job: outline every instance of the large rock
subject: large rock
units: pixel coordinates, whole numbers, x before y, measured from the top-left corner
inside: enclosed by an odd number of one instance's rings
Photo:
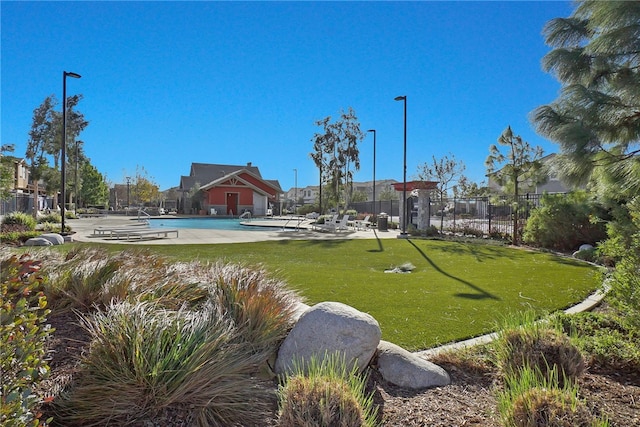
[[[296,324],[279,349],[274,372],[281,374],[293,372],[296,363],[301,364],[304,368],[313,357],[320,361],[327,355],[338,353],[344,356],[348,368],[353,367],[354,361],[362,372],[373,356],[380,341],[381,333],[378,322],[370,315],[359,311],[345,304],[334,302],[323,302],[312,307],[302,314]]]
[[[51,242],[52,245],[59,245],[63,244],[65,240],[64,239],[62,235],[55,233],[44,233],[38,237],[43,238]]]
[[[296,321],[300,320],[299,319],[306,311],[310,309],[310,306],[304,303],[300,302],[299,301],[296,305],[292,314],[293,319]]]
[[[448,373],[441,367],[423,359],[394,344],[384,341],[380,341],[378,348],[378,370],[384,379],[389,382],[399,386],[411,389],[420,389],[432,387],[449,385],[451,381]]]
[[[35,237],[27,240],[24,245],[27,246],[52,246],[53,244],[52,242],[47,239],[40,237]]]

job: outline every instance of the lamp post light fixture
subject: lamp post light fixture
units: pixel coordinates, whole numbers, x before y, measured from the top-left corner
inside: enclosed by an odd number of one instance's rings
[[[294,168],[295,177],[294,186],[294,210],[297,215],[297,202],[298,198],[297,179],[297,170],[298,169]]]
[[[66,180],[66,114],[67,108],[66,85],[66,77],[81,78],[79,74],[72,72],[63,71],[63,99],[62,132],[61,155],[61,197],[62,201],[61,206],[61,233],[64,233],[65,229],[65,202],[66,196],[65,192]]]
[[[406,238],[407,235],[406,230],[406,220],[407,214],[406,210],[407,206],[406,199],[406,174],[407,168],[406,164],[407,148],[407,96],[398,96],[393,99],[396,101],[404,101],[404,134],[403,157],[403,189],[402,200],[403,206],[402,231],[399,237]]]
[[[127,176],[126,178],[127,184],[127,209],[131,208],[130,207],[130,187],[131,177]]]
[[[75,165],[74,188],[74,213],[78,214],[77,213],[77,209],[79,197],[78,196],[78,168],[79,158],[78,160],[79,153],[79,149],[78,145],[83,142],[75,140]]]
[[[373,202],[373,214],[374,220],[376,217],[376,180],[375,176],[376,164],[376,130],[374,129],[369,129],[371,130],[367,130],[367,132],[372,132],[373,134],[373,198],[372,196]]]

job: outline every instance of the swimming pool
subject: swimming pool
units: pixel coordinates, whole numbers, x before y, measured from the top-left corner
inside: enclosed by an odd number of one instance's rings
[[[244,231],[251,230],[280,229],[280,227],[247,226],[241,224],[242,220],[230,218],[212,218],[158,218],[148,219],[150,228],[167,228],[190,229],[204,229],[227,230],[240,230]]]

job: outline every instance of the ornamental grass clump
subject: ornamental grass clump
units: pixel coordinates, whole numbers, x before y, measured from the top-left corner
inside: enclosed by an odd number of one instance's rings
[[[268,277],[266,272],[228,264],[174,263],[145,251],[124,251],[112,254],[103,250],[83,249],[71,253],[51,267],[56,284],[51,291],[60,308],[75,308],[90,336],[89,350],[81,357],[78,374],[54,400],[51,412],[61,424],[102,425],[106,419],[115,425],[143,425],[151,420],[177,420],[187,425],[228,426],[239,425],[261,425],[269,409],[275,406],[276,395],[271,382],[265,384],[264,373],[270,381],[273,377],[267,363],[276,353],[278,345],[291,327],[293,311],[299,298],[282,282]]]
[[[284,282],[269,277],[266,271],[258,269],[251,269],[236,265],[225,265],[221,263],[217,263],[210,266],[206,273],[209,292],[216,305],[220,307],[225,316],[232,321],[244,339],[259,349],[271,349],[275,352],[279,343],[285,338],[292,325],[293,314],[297,304],[301,299],[293,292],[287,288]]]
[[[86,319],[84,325],[91,336],[90,350],[82,357],[79,374],[73,384],[54,401],[54,416],[63,424],[103,425],[106,419],[113,425],[143,425],[152,421],[171,418],[171,422],[182,422],[188,425],[227,426],[240,425],[260,425],[274,397],[266,385],[253,376],[268,356],[265,352],[257,352],[251,344],[240,338],[233,326],[214,305],[209,305],[197,312],[186,309],[167,310],[150,303],[134,303],[123,302],[109,306],[106,311],[99,311]]]
[[[0,231],[4,233],[7,232],[17,232],[34,231],[36,226],[36,220],[33,216],[26,213],[18,212],[12,212],[3,216],[0,226]]]
[[[507,375],[504,379],[504,390],[498,393],[498,403],[503,425],[507,427],[605,427],[609,425],[606,419],[598,419],[592,415],[584,402],[579,399],[577,385],[566,382],[562,387],[559,383],[557,373],[554,368],[544,373],[537,369],[525,367],[515,372]]]
[[[356,366],[348,370],[344,359],[336,355],[328,355],[320,362],[313,357],[309,363],[297,363],[294,367],[294,373],[285,379],[279,390],[279,414],[277,423],[278,427],[316,427],[320,426],[345,427],[378,426],[372,395],[365,392],[366,377],[360,375]]]
[[[578,348],[574,345],[568,337],[548,324],[540,321],[536,321],[532,313],[521,315],[521,323],[514,319],[512,325],[502,329],[496,344],[496,353],[498,365],[504,377],[515,375],[524,368],[531,368],[544,374],[554,372],[558,372],[559,382],[562,386],[566,382],[574,382],[585,372],[585,364],[584,359]]]

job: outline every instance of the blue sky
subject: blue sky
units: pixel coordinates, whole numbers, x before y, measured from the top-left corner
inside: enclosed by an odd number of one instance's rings
[[[419,165],[450,153],[466,164],[466,175],[474,182],[483,182],[489,145],[494,143],[507,125],[533,145],[541,145],[546,153],[558,151],[556,145],[536,135],[528,119],[533,108],[554,101],[560,87],[555,79],[541,70],[540,59],[549,51],[540,32],[547,20],[571,15],[572,3],[566,2],[138,2],[1,2],[1,143],[16,145],[15,155],[24,156],[34,109],[50,94],[62,99],[62,71],[81,73],[82,79],[67,79],[67,95],[81,93],[84,97],[78,108],[90,123],[80,137],[93,164],[112,183],[121,183],[141,165],[163,190],[179,184],[180,175],[188,175],[191,162],[238,164],[250,162],[259,167],[264,178],[279,180],[284,191],[294,186],[296,168],[299,187],[318,184],[318,172],[309,156],[318,119],[337,116],[341,109],[354,108],[363,129],[377,129],[376,178],[402,180],[403,148],[403,104],[394,100],[395,96],[407,95],[407,176],[413,178]],[[372,179],[373,140],[371,134],[360,144],[361,168],[355,177],[358,182]]]

